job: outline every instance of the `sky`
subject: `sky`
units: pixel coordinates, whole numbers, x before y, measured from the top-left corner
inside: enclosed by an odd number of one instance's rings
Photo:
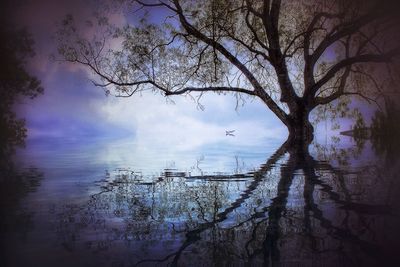
[[[51,137],[72,139],[87,138],[132,138],[144,145],[159,145],[167,143],[180,149],[189,149],[209,144],[222,142],[227,144],[238,145],[250,142],[258,142],[268,139],[280,139],[287,134],[286,128],[266,106],[257,99],[249,99],[246,105],[235,110],[236,102],[234,96],[219,96],[215,94],[204,95],[201,102],[205,108],[204,112],[188,97],[178,96],[171,98],[176,104],[168,103],[163,96],[149,93],[128,98],[107,97],[102,89],[96,87],[90,82],[88,71],[81,66],[50,60],[50,56],[56,54],[53,36],[57,28],[57,24],[69,13],[79,18],[89,18],[96,10],[96,1],[30,0],[19,0],[14,16],[17,23],[21,26],[27,27],[34,37],[36,56],[29,63],[29,70],[40,79],[45,90],[45,94],[33,100],[21,100],[18,106],[18,114],[26,119],[29,139],[47,138]],[[118,24],[126,21],[122,14],[111,14],[111,19]],[[154,20],[160,19],[158,10],[149,15]],[[230,137],[225,135],[226,130],[235,130],[235,137]]]
[[[269,138],[276,138],[286,134],[286,129],[270,110],[260,101],[249,99],[247,104],[235,111],[236,99],[232,96],[219,96],[215,94],[209,94],[203,97],[201,102],[205,108],[204,112],[188,97],[178,96],[171,98],[175,103],[168,103],[163,96],[147,93],[129,98],[117,98],[105,95],[104,91],[92,84],[86,70],[80,66],[64,62],[56,62],[50,59],[50,55],[56,53],[53,35],[57,28],[57,24],[68,12],[78,17],[88,17],[96,10],[91,1],[61,1],[40,0],[36,1],[22,1],[14,16],[19,25],[26,26],[35,39],[36,57],[29,62],[29,70],[40,79],[45,90],[45,94],[33,100],[26,99],[22,100],[18,107],[19,115],[26,119],[30,139],[51,137],[64,138],[101,137],[130,137],[135,138],[141,142],[155,144],[169,142],[185,149],[216,142],[222,142],[236,144],[246,143],[250,140],[255,142]],[[228,137],[224,134],[226,130],[235,130],[235,137]],[[119,18],[116,14],[113,19],[120,23],[124,21],[123,17]],[[158,13],[150,14],[156,20]]]

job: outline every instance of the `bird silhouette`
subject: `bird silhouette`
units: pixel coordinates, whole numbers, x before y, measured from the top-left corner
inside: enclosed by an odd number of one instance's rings
[[[229,130],[231,131],[226,131],[226,136],[235,136],[233,133],[236,131],[234,130]]]

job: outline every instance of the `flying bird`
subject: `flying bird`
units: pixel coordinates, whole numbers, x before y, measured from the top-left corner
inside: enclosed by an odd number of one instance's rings
[[[236,131],[234,130],[229,130],[231,131],[226,131],[226,136],[235,136],[233,133]]]

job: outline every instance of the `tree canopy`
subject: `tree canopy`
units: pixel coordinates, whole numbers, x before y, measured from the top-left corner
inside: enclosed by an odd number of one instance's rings
[[[234,93],[240,101],[245,96],[258,98],[288,127],[290,135],[296,139],[312,139],[313,128],[309,121],[309,112],[318,106],[329,105],[336,100],[355,95],[370,101],[375,101],[381,85],[394,76],[390,64],[400,51],[396,16],[396,5],[391,1],[352,1],[304,0],[294,1],[266,0],[262,1],[216,0],[190,1],[178,0],[136,1],[123,2],[124,9],[133,11],[124,25],[114,25],[104,16],[97,14],[94,21],[86,21],[89,30],[81,30],[70,14],[64,19],[57,34],[59,52],[65,60],[85,65],[96,75],[95,84],[105,89],[106,93],[126,97],[148,90],[162,93],[166,96],[196,93],[199,98],[204,92]],[[163,17],[152,23],[143,13]],[[346,101],[337,107],[346,107]],[[142,18],[137,21],[134,16]]]
[[[0,165],[2,160],[6,159],[13,150],[15,146],[23,145],[26,135],[25,121],[18,118],[14,110],[14,106],[21,97],[25,97],[34,98],[43,92],[40,82],[37,78],[30,74],[26,67],[27,60],[34,56],[33,43],[33,39],[26,29],[18,29],[14,23],[7,19],[6,12],[10,11],[6,1],[0,5],[1,12],[0,27],[0,34],[1,38],[0,45],[0,56],[2,60],[0,67],[0,160]]]

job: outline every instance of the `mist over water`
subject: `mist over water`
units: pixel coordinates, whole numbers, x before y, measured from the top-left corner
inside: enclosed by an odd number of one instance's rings
[[[144,146],[134,138],[118,139],[46,139],[28,140],[26,149],[18,150],[15,159],[15,171],[24,190],[7,191],[7,183],[3,185],[4,213],[7,218],[2,235],[3,249],[2,266],[163,266],[167,265],[192,266],[270,265],[275,266],[390,266],[398,261],[400,206],[398,200],[400,185],[397,176],[399,169],[398,159],[388,154],[375,155],[372,146],[368,141],[358,148],[347,136],[336,142],[311,144],[308,151],[299,153],[284,145],[284,138],[233,147],[231,143],[219,143],[187,149],[166,143],[162,146]]]

